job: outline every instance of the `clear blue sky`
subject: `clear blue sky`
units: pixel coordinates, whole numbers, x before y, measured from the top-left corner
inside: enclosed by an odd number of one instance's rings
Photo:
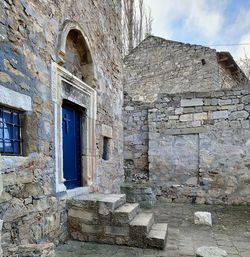
[[[222,51],[230,51],[237,60],[244,55],[244,49],[250,58],[250,0],[144,0],[146,5],[150,7],[152,11],[153,20],[153,35],[162,37],[168,39],[184,42],[204,45],[225,44],[242,44],[249,43],[249,45],[227,46],[210,46]]]

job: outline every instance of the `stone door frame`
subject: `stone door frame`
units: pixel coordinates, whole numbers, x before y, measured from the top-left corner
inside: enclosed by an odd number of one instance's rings
[[[82,107],[86,109],[85,124],[85,137],[86,142],[82,148],[82,161],[81,176],[86,178],[87,183],[87,187],[89,187],[93,184],[94,180],[95,173],[96,167],[96,137],[95,133],[96,117],[97,108],[96,99],[96,91],[78,78],[65,69],[61,66],[54,62],[52,62],[51,67],[52,96],[54,112],[54,127],[55,159],[54,169],[56,186],[56,192],[63,192],[67,190],[64,184],[65,180],[63,176],[63,167],[62,128],[62,105],[63,99],[62,84],[62,80],[74,87],[84,95],[88,99],[89,105],[87,106],[83,104]],[[69,101],[76,103],[73,98]]]

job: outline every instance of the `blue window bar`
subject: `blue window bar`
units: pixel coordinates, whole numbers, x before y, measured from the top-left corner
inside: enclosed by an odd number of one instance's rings
[[[23,153],[23,146],[22,133],[21,112],[4,107],[0,107],[0,155],[8,155],[6,156],[15,155],[13,156],[22,155]]]

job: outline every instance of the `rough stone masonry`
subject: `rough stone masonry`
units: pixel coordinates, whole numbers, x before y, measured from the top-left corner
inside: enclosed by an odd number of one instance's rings
[[[42,242],[53,242],[57,244],[64,241],[67,237],[66,221],[67,217],[65,206],[66,191],[56,192],[56,180],[58,176],[55,172],[55,150],[59,143],[55,141],[55,132],[56,120],[54,104],[52,100],[56,96],[52,90],[52,83],[60,87],[59,77],[52,81],[52,64],[56,63],[60,67],[75,76],[75,81],[87,83],[95,91],[96,97],[95,105],[96,111],[95,127],[90,137],[94,138],[93,144],[88,146],[92,154],[90,163],[90,157],[82,155],[95,169],[90,178],[92,182],[88,189],[94,191],[107,192],[119,192],[119,186],[123,180],[122,133],[122,93],[121,74],[122,68],[120,30],[121,5],[120,1],[88,1],[16,0],[2,0],[0,6],[0,106],[20,111],[23,118],[23,151],[22,156],[0,156],[0,171],[3,181],[3,192],[0,198],[0,219],[4,221],[2,231],[2,243],[4,256],[15,256],[19,251],[16,245],[27,245],[27,253],[32,250],[28,244],[38,244]],[[102,129],[105,125],[113,132],[109,135],[109,160],[102,160],[102,154],[104,133]],[[60,41],[65,47],[64,56],[59,47]],[[66,95],[67,91],[65,95],[70,102],[74,96]],[[68,76],[67,80],[71,81],[72,77]],[[64,57],[64,64],[60,58]],[[56,91],[57,98],[60,91]],[[72,89],[68,85],[67,90]]]
[[[249,141],[250,132],[249,125],[249,86],[241,87],[245,82],[241,80],[242,73],[234,62],[233,64],[238,71],[238,75],[233,71],[225,68],[220,55],[211,49],[174,42],[153,37],[149,37],[128,55],[125,60],[125,74],[131,74],[124,78],[124,108],[123,112],[124,126],[124,162],[125,176],[127,181],[139,182],[146,175],[153,188],[158,187],[158,194],[176,202],[186,202],[228,204],[250,203],[249,178],[250,170]],[[223,53],[223,60],[230,60],[230,56],[225,57]],[[224,85],[225,77],[227,77],[227,86]],[[215,65],[220,72],[213,70]],[[197,91],[192,94],[191,90]],[[144,91],[144,95],[139,93]]]
[[[121,54],[121,0],[107,1],[2,0],[0,6],[0,108],[20,113],[22,129],[17,137],[23,141],[22,152],[16,156],[6,154],[2,149],[5,138],[1,135],[0,171],[2,175],[3,187],[0,199],[0,218],[3,222],[1,237],[4,256],[31,255],[53,256],[53,245],[64,241],[68,238],[66,199],[71,192],[65,188],[62,167],[63,156],[58,154],[62,146],[60,130],[62,126],[61,108],[64,100],[81,107],[81,129],[88,132],[88,136],[81,146],[81,165],[92,168],[91,173],[81,177],[81,187],[72,193],[88,191],[105,193],[118,192],[124,177],[123,166],[123,134],[122,113],[123,91],[121,76],[123,72]],[[170,93],[196,91],[212,91],[236,86],[245,78],[227,53],[218,53],[205,47],[175,44],[150,37],[145,43],[147,48],[136,48],[143,50],[143,54],[139,59],[140,65],[125,72],[124,76],[127,80],[124,87],[128,94],[125,100],[126,105],[124,115],[126,124],[125,133],[125,163],[132,175],[136,173],[135,167],[142,173],[146,171],[160,186],[160,192],[170,198],[178,200],[190,199],[197,202],[240,203],[249,202],[249,89],[214,92],[206,94],[167,95]],[[154,63],[149,57],[149,53],[156,53]],[[103,158],[104,147],[109,158]],[[131,60],[127,58],[124,63],[128,66]],[[9,123],[3,118],[0,125]],[[133,100],[147,100],[142,104]],[[145,91],[141,98],[137,93]],[[138,90],[129,92],[128,87]],[[6,132],[7,140],[12,140]],[[187,148],[192,154],[187,156]],[[159,51],[159,42],[163,49]],[[163,136],[163,140],[159,140],[158,136]],[[172,144],[171,152],[167,148]],[[185,168],[179,165],[184,162]],[[155,101],[156,105],[148,104]],[[167,45],[169,50],[165,51]]]

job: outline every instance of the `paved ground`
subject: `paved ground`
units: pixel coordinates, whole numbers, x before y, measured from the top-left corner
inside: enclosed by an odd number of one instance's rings
[[[56,252],[56,257],[78,257],[82,256],[89,257],[156,257],[168,257],[195,256],[195,250],[201,246],[217,246],[227,251],[230,257],[250,257],[250,206],[219,206],[201,205],[179,204],[171,204],[161,199],[153,210],[156,216],[156,222],[167,222],[169,225],[169,230],[166,249],[162,251],[146,249],[140,249],[128,247],[104,245],[92,243],[85,243],[69,241],[67,244],[57,247]],[[208,211],[212,213],[213,223],[213,227],[193,225],[193,213],[196,211]]]

